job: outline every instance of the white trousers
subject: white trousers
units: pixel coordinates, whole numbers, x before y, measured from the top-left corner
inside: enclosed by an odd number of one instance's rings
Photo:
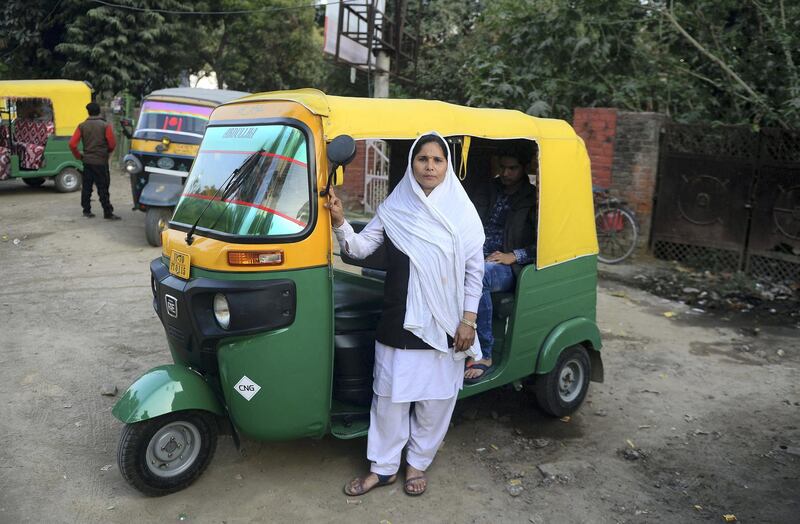
[[[457,394],[449,399],[415,401],[414,414],[410,413],[411,402],[393,403],[389,397],[374,395],[370,413],[370,425],[368,434],[367,457],[372,463],[370,468],[373,473],[384,475],[394,475],[400,467],[402,449],[407,445],[406,460],[409,465],[421,471],[427,470],[434,458],[445,437],[457,399]]]

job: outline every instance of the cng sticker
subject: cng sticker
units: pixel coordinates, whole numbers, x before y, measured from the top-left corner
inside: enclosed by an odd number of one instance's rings
[[[258,392],[262,388],[246,376],[244,375],[240,380],[233,388],[248,401],[252,399]]]

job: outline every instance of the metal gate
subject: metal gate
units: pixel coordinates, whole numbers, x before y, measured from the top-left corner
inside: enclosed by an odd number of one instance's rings
[[[744,270],[753,275],[782,279],[800,279],[800,132],[769,129],[757,133],[744,126],[730,127],[713,127],[669,123],[665,126],[661,142],[658,185],[651,238],[653,253],[660,258],[678,260],[691,265],[721,271]]]
[[[366,143],[365,165],[364,198],[364,206],[367,213],[375,213],[379,204],[385,199],[388,194],[389,180],[389,160],[387,144],[385,141],[369,139]]]

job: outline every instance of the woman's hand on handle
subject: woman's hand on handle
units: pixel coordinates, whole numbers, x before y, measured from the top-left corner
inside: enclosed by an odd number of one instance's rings
[[[454,341],[454,349],[458,352],[462,352],[471,348],[474,342],[476,334],[475,328],[464,323],[460,322],[455,334]],[[472,312],[467,312],[465,311],[463,315],[464,319],[474,323],[478,314]]]
[[[339,228],[344,222],[344,214],[341,200],[335,195],[333,188],[330,188],[329,197],[328,202],[323,205],[329,210],[333,227]]]

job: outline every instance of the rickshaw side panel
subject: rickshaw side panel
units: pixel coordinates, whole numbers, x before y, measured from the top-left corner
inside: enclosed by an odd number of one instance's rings
[[[537,372],[537,362],[549,334],[561,324],[575,318],[585,319],[589,324],[594,324],[596,316],[596,305],[597,265],[596,256],[585,256],[542,269],[538,269],[532,265],[525,267],[518,279],[513,312],[509,321],[498,369],[488,379],[464,388],[459,398],[470,396],[527,377]]]
[[[111,413],[119,420],[127,424],[139,422],[177,411],[188,410],[203,410],[222,416],[225,412],[210,385],[206,383],[202,376],[181,365],[172,364],[157,367],[148,371],[132,384],[114,406]]]
[[[332,342],[332,282],[329,266],[289,271],[277,271],[257,274],[227,273],[223,278],[236,279],[291,279],[295,282],[297,297],[297,310],[294,323],[288,327],[255,335],[221,340],[218,347],[220,382],[225,385],[223,392],[231,420],[244,435],[257,440],[280,440],[324,435],[328,427],[330,411],[333,351]],[[258,386],[257,392],[248,400],[236,388],[245,377]]]
[[[536,365],[540,358],[540,352],[546,349],[545,342],[550,333],[560,325],[568,320],[580,318],[591,324],[595,323],[596,315],[597,261],[595,256],[586,256],[542,269],[527,267],[521,275],[516,295],[515,311],[508,328],[509,336],[509,366],[519,378],[538,372]]]

